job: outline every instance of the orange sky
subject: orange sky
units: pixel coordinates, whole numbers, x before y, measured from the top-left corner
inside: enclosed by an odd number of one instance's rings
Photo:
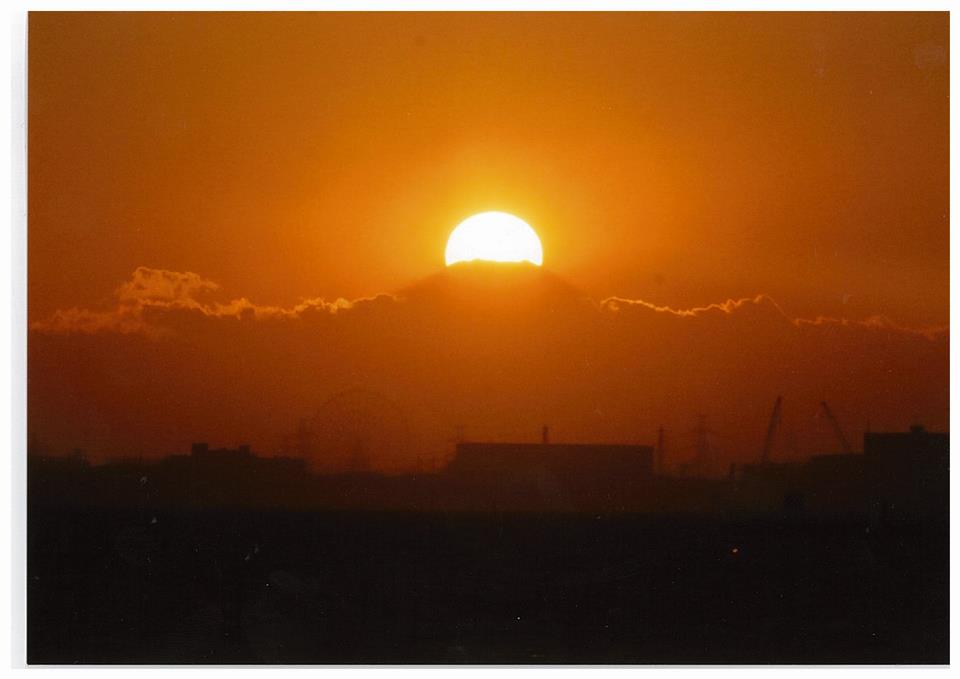
[[[446,236],[459,219],[494,208],[518,214],[535,226],[544,244],[545,265],[599,298],[617,294],[682,308],[764,293],[793,315],[863,318],[881,313],[910,326],[948,322],[948,17],[947,13],[851,14],[31,14],[29,24],[29,291],[32,320],[61,308],[100,305],[139,266],[197,273],[259,303],[288,305],[306,297],[349,298],[395,290],[440,269]]]
[[[658,426],[666,427],[674,461],[689,455],[697,414],[708,415],[720,462],[755,460],[774,398],[784,395],[784,431],[776,457],[836,451],[838,443],[818,407],[827,399],[856,446],[863,431],[948,426],[948,14],[32,14],[29,23],[29,285],[28,430],[53,452],[81,446],[94,457],[183,453],[197,439],[274,453],[301,418],[318,418],[320,430],[386,431],[369,464],[392,472],[449,456],[457,425],[481,440],[534,440],[548,423],[558,441],[653,441]],[[509,211],[531,222],[543,241],[544,269],[443,269],[445,239],[460,219],[485,210]],[[325,470],[343,468],[342,449],[314,461]],[[342,401],[359,390],[372,407]],[[393,430],[381,422],[384,412],[397,414]]]

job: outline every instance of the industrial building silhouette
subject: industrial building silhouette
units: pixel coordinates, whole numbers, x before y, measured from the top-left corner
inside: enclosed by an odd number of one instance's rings
[[[876,518],[933,517],[946,513],[949,495],[949,433],[928,432],[918,425],[907,432],[867,433],[863,439],[863,451],[813,456],[804,461],[775,462],[765,455],[758,463],[736,466],[724,479],[672,475],[656,464],[656,449],[645,444],[552,443],[545,428],[541,443],[460,441],[451,460],[443,469],[392,475],[362,470],[320,474],[299,456],[259,456],[247,444],[232,448],[211,448],[207,443],[194,443],[189,455],[173,455],[154,462],[131,461],[95,466],[74,454],[66,457],[30,456],[30,500],[121,505],[152,503],[167,506],[204,507],[279,507],[313,509],[612,512],[783,513],[794,515],[864,515]]]
[[[940,663],[949,659],[948,435],[914,428],[908,432],[867,434],[863,453],[817,456],[804,463],[765,462],[744,467],[737,475],[712,479],[672,477],[655,469],[652,446],[554,443],[546,431],[540,443],[461,442],[451,463],[439,472],[391,476],[369,472],[313,474],[302,458],[258,456],[250,447],[218,448],[194,443],[189,453],[149,462],[136,459],[95,466],[78,454],[61,457],[30,456],[28,471],[28,656],[30,663],[91,663],[607,662]]]

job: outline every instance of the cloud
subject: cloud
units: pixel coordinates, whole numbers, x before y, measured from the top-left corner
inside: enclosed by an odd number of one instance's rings
[[[450,301],[450,288],[469,297],[473,303],[478,304],[483,296],[475,289],[458,289],[442,276],[427,279],[396,296],[386,294],[354,300],[340,298],[330,302],[320,298],[308,298],[290,307],[254,304],[243,296],[226,302],[202,301],[205,296],[220,290],[219,284],[193,273],[139,267],[114,293],[117,303],[114,309],[96,310],[74,308],[56,311],[48,318],[32,322],[30,330],[63,333],[138,332],[158,338],[176,330],[173,325],[165,321],[183,311],[194,312],[209,319],[301,319],[317,314],[330,315],[347,311],[371,302],[402,303],[409,299],[419,303]],[[792,324],[799,327],[836,325],[918,334],[933,339],[947,332],[948,328],[943,326],[916,328],[901,325],[882,315],[856,320],[820,316],[810,319],[789,317],[777,302],[768,295],[759,294],[754,297],[735,299],[688,309],[676,309],[642,300],[614,296],[603,299],[596,306],[599,312],[617,317],[642,316],[651,312],[681,319],[701,320],[737,314],[755,319],[761,317]],[[553,296],[569,301],[578,294],[574,288],[558,279],[546,284]]]
[[[318,298],[308,299],[290,308],[254,304],[243,297],[224,302],[203,300],[210,293],[220,290],[220,285],[191,272],[180,272],[140,267],[133,272],[130,280],[123,283],[113,292],[117,304],[113,309],[90,310],[75,307],[56,311],[48,317],[31,323],[30,329],[37,332],[94,334],[99,332],[138,333],[155,338],[169,336],[177,331],[176,320],[192,315],[212,319],[271,319],[284,318],[293,319],[316,313],[334,314],[367,300],[350,301],[342,298],[331,302]]]
[[[178,272],[140,267],[134,271],[130,280],[120,285],[114,294],[122,304],[146,302],[173,303],[195,303],[195,299],[203,293],[219,290],[219,285],[192,272]]]
[[[715,313],[732,314],[748,305],[761,306],[770,306],[786,319],[786,315],[771,297],[762,294],[751,298],[744,298],[736,300],[730,299],[722,303],[717,303],[685,310],[680,310],[665,306],[660,306],[649,302],[619,297],[609,297],[601,302],[601,308],[616,313],[626,309],[636,308],[658,312],[686,318],[695,318]]]
[[[613,313],[636,311],[650,311],[680,318],[694,319],[736,314],[748,315],[755,318],[764,315],[773,320],[781,320],[798,327],[814,327],[837,326],[851,328],[871,329],[919,335],[932,340],[946,336],[949,330],[948,326],[911,327],[900,324],[885,316],[879,315],[861,319],[850,319],[821,316],[811,319],[792,317],[787,314],[776,301],[767,295],[761,294],[749,298],[729,299],[725,302],[687,309],[674,309],[670,307],[657,305],[646,301],[611,296],[600,303],[600,308]]]
[[[419,459],[449,455],[452,435],[461,424],[471,438],[533,440],[543,423],[551,424],[558,440],[649,441],[659,425],[667,427],[674,457],[692,454],[689,433],[698,413],[708,414],[711,428],[725,436],[717,441],[717,462],[751,459],[776,395],[785,395],[785,428],[795,427],[803,452],[825,452],[837,445],[816,412],[820,400],[828,400],[854,441],[869,419],[874,429],[902,429],[918,419],[932,427],[946,427],[949,408],[947,328],[905,328],[888,319],[794,318],[766,294],[683,310],[616,296],[595,303],[554,274],[534,268],[455,267],[393,294],[353,300],[306,299],[289,307],[256,304],[243,297],[228,299],[217,285],[197,274],[141,268],[117,289],[110,308],[62,310],[32,324],[29,347],[29,427],[64,451],[79,445],[95,456],[133,451],[160,454],[189,450],[190,441],[206,439],[224,446],[246,441],[262,452],[277,452],[284,434],[294,431],[300,418],[318,418],[338,393],[372,393],[392,405],[410,438],[404,446],[373,445],[371,467],[388,471],[414,467]],[[338,400],[339,441],[360,439],[388,429],[374,407],[355,405],[351,415]]]
[[[862,320],[856,320],[819,316],[814,319],[795,319],[794,323],[799,326],[841,326],[848,327],[852,326],[891,332],[919,335],[931,340],[946,339],[949,332],[949,326],[937,326],[911,327],[902,325],[883,315],[875,315]]]

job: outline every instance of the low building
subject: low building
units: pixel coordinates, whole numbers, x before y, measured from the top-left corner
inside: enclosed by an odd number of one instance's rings
[[[224,448],[214,449],[210,448],[207,443],[193,443],[191,449],[191,456],[195,459],[207,461],[220,461],[242,459],[248,459],[254,456],[249,445],[241,445],[235,449]]]
[[[864,455],[869,483],[874,490],[881,515],[891,518],[918,516],[949,516],[949,433],[930,432],[920,426],[915,426],[906,432],[882,433],[865,433],[864,438]]]
[[[815,514],[866,514],[882,520],[926,520],[949,516],[949,433],[927,432],[923,427],[916,426],[905,432],[865,433],[863,453],[818,455],[802,463],[745,465],[738,480],[738,493],[742,504],[762,510],[775,510],[779,507],[797,512]]]

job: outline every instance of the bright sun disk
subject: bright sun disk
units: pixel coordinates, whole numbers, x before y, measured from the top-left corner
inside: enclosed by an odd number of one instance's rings
[[[538,266],[542,265],[543,257],[542,246],[539,238],[531,226],[518,217],[504,212],[492,211],[474,215],[461,222],[450,235],[446,246],[445,259],[447,266],[460,262],[479,260],[502,262],[529,262]]]

